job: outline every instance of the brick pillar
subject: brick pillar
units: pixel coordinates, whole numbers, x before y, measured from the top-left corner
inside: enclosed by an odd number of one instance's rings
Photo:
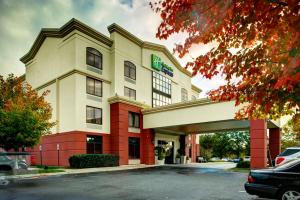
[[[273,129],[269,129],[269,147],[272,161],[273,160],[274,160],[279,153],[280,155],[281,147],[281,139],[280,128],[271,128]]]
[[[267,127],[266,120],[258,119],[260,120],[251,120],[250,123],[250,144],[251,164],[250,162],[251,169],[258,168],[265,168],[267,165]]]
[[[141,148],[141,164],[145,164],[150,165],[155,164],[154,146],[154,133],[152,129],[143,129],[141,133],[141,144],[140,142]]]
[[[118,155],[120,157],[119,164],[122,165],[127,165],[128,163],[128,109],[126,109],[127,104],[118,103],[114,103],[110,105],[110,113],[111,141],[111,150],[112,154]]]

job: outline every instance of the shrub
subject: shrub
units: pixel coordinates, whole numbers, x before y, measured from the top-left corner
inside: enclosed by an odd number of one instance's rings
[[[119,157],[115,155],[107,154],[80,154],[78,155],[74,155],[69,158],[69,163],[71,168],[84,168],[101,167],[105,167],[118,166],[119,164]]]
[[[236,167],[239,168],[250,168],[250,162],[248,161],[242,161],[238,162],[238,163]]]

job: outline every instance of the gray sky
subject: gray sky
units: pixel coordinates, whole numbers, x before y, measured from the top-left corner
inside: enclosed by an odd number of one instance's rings
[[[184,39],[184,34],[174,35],[166,41],[155,39],[156,30],[160,22],[160,17],[149,8],[149,1],[145,0],[53,0],[0,0],[0,22],[1,26],[0,33],[0,74],[5,76],[12,72],[16,75],[21,75],[25,73],[25,66],[18,60],[28,52],[39,32],[41,28],[56,28],[60,27],[72,18],[78,19],[108,36],[107,26],[113,23],[117,23],[141,39],[152,42],[163,44],[172,52],[175,43],[178,43]],[[201,96],[203,97],[207,91],[216,87],[223,83],[222,79],[207,80],[199,76],[192,78],[192,82],[204,91]],[[194,47],[191,54],[182,59],[177,58],[184,67],[187,60],[191,60],[191,56],[196,56],[205,52],[209,49],[210,45],[206,46],[200,46]]]

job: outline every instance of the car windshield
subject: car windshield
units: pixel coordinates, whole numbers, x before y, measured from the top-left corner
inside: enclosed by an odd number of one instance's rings
[[[296,153],[300,152],[300,148],[298,149],[287,149],[280,154],[279,156],[289,156]]]
[[[296,165],[300,163],[300,159],[296,159],[289,161],[285,163],[274,168],[276,170],[280,170],[289,168]]]

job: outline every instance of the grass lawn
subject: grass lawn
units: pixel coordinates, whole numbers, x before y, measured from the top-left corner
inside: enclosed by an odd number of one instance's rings
[[[65,172],[64,167],[56,166],[36,166],[37,169],[38,167],[38,173],[51,173],[60,172],[64,172],[64,170]]]

